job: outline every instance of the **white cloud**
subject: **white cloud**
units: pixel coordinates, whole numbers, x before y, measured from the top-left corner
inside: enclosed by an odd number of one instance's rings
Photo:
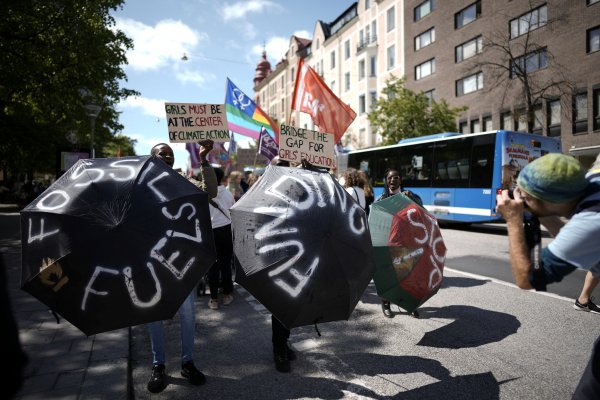
[[[125,100],[120,102],[117,108],[121,110],[126,108],[135,109],[140,109],[144,115],[147,115],[155,117],[164,119],[166,114],[165,113],[165,102],[168,100],[160,99],[153,99],[141,97],[129,97]]]
[[[243,1],[231,4],[232,5],[226,3],[223,7],[221,12],[223,20],[226,21],[237,19],[244,19],[250,13],[261,13],[267,10],[279,11],[283,9],[279,4],[266,0],[253,0],[249,1]]]
[[[201,41],[208,40],[208,35],[194,30],[182,22],[169,19],[160,21],[154,27],[131,19],[116,18],[116,28],[124,32],[134,43],[134,48],[127,53],[129,67],[141,71],[158,69],[172,62],[179,62],[184,53],[191,53]]]
[[[177,80],[184,84],[188,84],[189,83],[194,84],[200,87],[207,81],[216,79],[215,75],[211,74],[205,74],[198,71],[184,70],[186,71],[177,72],[176,75]]]

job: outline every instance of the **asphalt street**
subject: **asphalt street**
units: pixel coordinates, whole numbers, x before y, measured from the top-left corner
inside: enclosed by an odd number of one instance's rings
[[[569,399],[576,386],[594,341],[600,334],[599,315],[574,311],[572,299],[521,290],[512,285],[446,268],[442,289],[421,307],[419,319],[401,313],[392,319],[383,318],[374,286],[367,288],[349,320],[317,325],[293,329],[290,340],[298,355],[289,374],[277,373],[273,364],[269,312],[241,287],[236,285],[234,302],[217,310],[207,309],[208,295],[197,298],[196,365],[207,377],[207,383],[199,387],[191,386],[179,373],[180,341],[178,317],[166,322],[168,387],[161,393],[153,396],[145,389],[151,370],[150,346],[146,326],[138,326],[87,337],[67,322],[57,323],[46,307],[20,289],[20,239],[17,213],[0,213],[0,251],[7,265],[10,295],[23,346],[29,357],[25,380],[16,399],[343,399]]]

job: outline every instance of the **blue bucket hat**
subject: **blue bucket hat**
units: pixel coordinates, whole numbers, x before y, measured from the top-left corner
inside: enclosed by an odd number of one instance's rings
[[[543,156],[526,165],[519,175],[517,181],[517,185],[526,192],[532,196],[541,200],[556,203],[566,202],[577,199],[584,195],[588,182],[585,177],[585,171],[581,164],[573,157],[558,153],[551,153]]]

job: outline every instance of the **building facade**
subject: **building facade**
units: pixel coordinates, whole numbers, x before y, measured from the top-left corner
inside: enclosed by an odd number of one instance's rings
[[[371,128],[367,116],[371,106],[381,93],[391,75],[406,78],[406,87],[436,100],[445,99],[452,107],[468,106],[456,121],[456,131],[468,133],[497,129],[529,131],[548,136],[560,136],[564,152],[577,156],[586,164],[590,164],[600,150],[600,15],[600,0],[381,0],[358,0],[331,22],[316,21],[312,39],[291,37],[288,52],[272,71],[266,74],[266,57],[258,64],[255,79],[255,99],[260,106],[279,122],[315,129],[308,115],[290,111],[297,63],[300,57],[321,75],[333,92],[357,112],[357,117],[342,140],[345,147],[354,149],[375,146],[382,140]]]

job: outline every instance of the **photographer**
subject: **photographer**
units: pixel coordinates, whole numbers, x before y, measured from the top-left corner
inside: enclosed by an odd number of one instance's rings
[[[517,286],[523,289],[530,289],[541,286],[546,283],[559,282],[566,275],[579,268],[592,272],[596,285],[600,276],[600,248],[597,243],[600,232],[600,177],[592,169],[586,178],[585,172],[579,162],[572,157],[561,154],[547,154],[527,165],[519,175],[513,199],[507,189],[497,196],[497,211],[506,219],[512,272]],[[540,220],[541,222],[555,238],[541,253],[541,274],[534,275],[531,270],[532,261],[525,237],[523,218],[525,208]],[[600,398],[600,338],[595,342],[593,354],[575,393],[574,399]],[[565,223],[560,217],[570,219]],[[536,282],[541,278],[545,282]]]

